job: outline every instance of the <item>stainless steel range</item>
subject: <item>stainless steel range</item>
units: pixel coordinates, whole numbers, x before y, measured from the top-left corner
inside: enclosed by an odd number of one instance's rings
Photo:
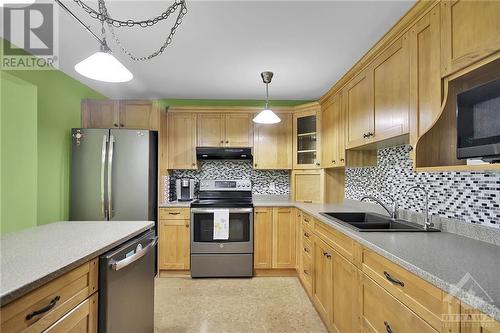
[[[201,180],[199,191],[199,199],[191,203],[191,277],[251,277],[253,273],[253,209],[251,185],[250,180]]]

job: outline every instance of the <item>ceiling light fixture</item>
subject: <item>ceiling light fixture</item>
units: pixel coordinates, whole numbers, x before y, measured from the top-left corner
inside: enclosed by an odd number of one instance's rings
[[[86,77],[99,81],[115,83],[130,81],[133,77],[133,75],[118,59],[111,54],[109,47],[105,44],[101,45],[101,50],[93,54],[75,65],[75,70],[80,74]]]
[[[273,124],[278,123],[282,120],[269,108],[269,102],[268,85],[271,81],[273,76],[273,72],[266,71],[261,73],[262,80],[266,85],[266,101],[265,108],[253,118],[253,122],[263,124]]]

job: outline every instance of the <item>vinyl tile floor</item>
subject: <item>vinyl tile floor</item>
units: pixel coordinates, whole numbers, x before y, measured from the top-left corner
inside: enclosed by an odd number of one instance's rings
[[[198,333],[281,332],[322,333],[327,331],[319,316],[296,277],[256,277],[249,279],[192,279],[188,277],[164,277],[155,279],[155,332],[160,333]]]

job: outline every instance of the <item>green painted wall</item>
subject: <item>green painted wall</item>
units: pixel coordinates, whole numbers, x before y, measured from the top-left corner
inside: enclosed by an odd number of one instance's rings
[[[5,233],[37,225],[37,109],[37,87],[6,73],[0,72],[0,190],[0,233]]]

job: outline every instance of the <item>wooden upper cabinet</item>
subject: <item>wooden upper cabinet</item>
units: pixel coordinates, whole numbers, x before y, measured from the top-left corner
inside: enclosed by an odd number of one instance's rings
[[[225,145],[229,147],[253,147],[253,120],[252,122],[253,115],[246,113],[241,113],[229,114],[229,113],[225,115]]]
[[[281,118],[281,122],[274,124],[256,124],[254,132],[254,169],[292,169],[292,114],[281,113],[277,115]]]
[[[115,100],[90,100],[86,99],[81,101],[81,126],[84,128],[119,128],[119,101]]]
[[[361,145],[365,143],[367,139],[367,135],[374,132],[373,94],[371,79],[367,70],[361,72],[348,83],[344,89],[343,93],[345,100],[345,105],[347,114],[348,126],[348,148]]]
[[[371,63],[370,68],[373,84],[373,102],[375,130],[373,135],[369,135],[369,139],[377,141],[408,133],[409,123],[409,73],[410,75],[408,44],[408,36],[406,33],[385,50]]]
[[[305,169],[318,168],[321,166],[320,161],[321,157],[320,144],[320,130],[321,126],[319,110],[311,110],[294,114],[293,121],[293,169]]]
[[[198,114],[198,129],[197,133],[198,141],[197,145],[201,147],[216,147],[223,146],[224,142],[224,114]]]
[[[228,113],[224,114],[220,113],[198,113],[198,132],[197,130],[198,139],[197,145],[200,147],[253,147],[253,124],[251,120],[251,115],[247,113]]]
[[[441,2],[441,14],[442,30],[441,37],[442,63],[441,70],[442,76],[446,76],[470,65],[500,50],[500,1],[468,1],[464,0],[456,1],[447,1],[445,0]]]
[[[291,174],[291,184],[292,200],[296,201],[312,203],[320,203],[324,202],[324,187],[325,177],[324,168],[319,170],[293,170]]]
[[[325,104],[322,110],[321,119],[321,154],[322,152],[321,166],[324,168],[340,167],[345,166],[345,124],[344,107],[342,103],[342,98],[340,93],[337,93],[330,98]]]
[[[152,101],[132,100],[124,100],[120,102],[120,113],[119,117],[120,121],[119,125],[123,128],[141,129],[152,130],[158,130],[159,124],[159,113],[154,109]]]
[[[82,127],[87,128],[127,128],[134,129],[159,130],[160,114],[159,109],[154,102],[142,100],[83,100],[81,106]]]
[[[295,231],[296,233],[295,221],[292,208],[289,207],[273,208],[273,229],[272,233],[273,237],[272,260],[272,268],[295,268],[296,261],[295,260]]]
[[[196,169],[196,162],[196,113],[168,113],[168,154],[167,158],[168,162],[168,169]]]
[[[440,113],[441,107],[441,87],[440,64],[440,6],[435,6],[432,10],[423,17],[411,28],[409,36],[410,66],[410,144],[415,145],[418,138],[426,132],[432,125]]]

